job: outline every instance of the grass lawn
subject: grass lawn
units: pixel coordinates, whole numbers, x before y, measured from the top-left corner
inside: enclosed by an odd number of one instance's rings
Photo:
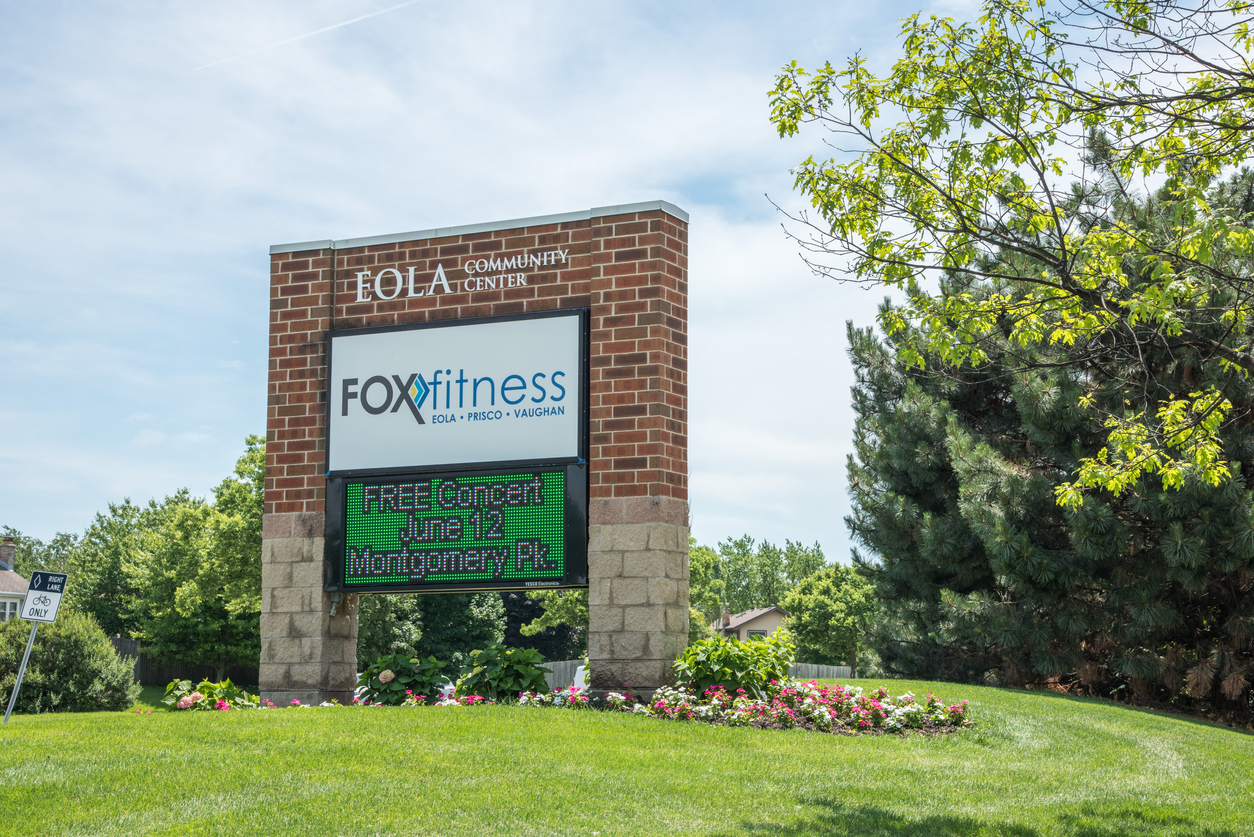
[[[934,691],[947,700],[970,698],[978,729],[947,737],[858,737],[706,727],[615,714],[506,707],[179,713],[15,716],[0,732],[0,834],[181,834],[672,835],[1010,835],[1016,837],[1055,835],[1254,835],[1254,736],[1203,723],[1051,694],[896,681],[890,690]],[[152,706],[164,690],[155,689],[142,696]]]

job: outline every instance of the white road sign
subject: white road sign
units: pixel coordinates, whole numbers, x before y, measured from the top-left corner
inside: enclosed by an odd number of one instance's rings
[[[23,620],[50,623],[55,620],[67,581],[67,573],[33,572],[20,616]]]

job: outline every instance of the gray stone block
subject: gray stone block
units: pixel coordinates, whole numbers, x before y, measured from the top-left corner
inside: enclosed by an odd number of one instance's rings
[[[284,688],[289,681],[289,670],[290,666],[286,663],[277,663],[263,659],[260,664],[259,671],[259,686],[261,690]]]
[[[689,572],[688,557],[686,552],[681,553],[677,552],[669,552],[665,554],[665,576],[669,578],[687,580],[689,577]]]
[[[595,553],[599,553],[609,551],[603,542],[602,534],[602,527],[597,525],[590,525],[588,531],[588,551],[590,556]]]
[[[590,553],[588,557],[589,565],[589,579],[601,579],[616,578],[622,576],[624,563],[622,554],[617,552],[606,552]]]
[[[588,651],[589,659],[594,660],[609,659],[612,655],[612,649],[611,634],[598,632],[598,633],[589,632],[588,637]]]
[[[297,588],[277,588],[271,591],[271,611],[279,613],[298,613],[304,611],[304,591]]]
[[[604,605],[596,608],[590,608],[590,632],[610,632],[623,630],[623,607],[611,605]]]
[[[648,688],[652,689],[662,685],[671,685],[674,681],[673,672],[669,662],[658,660],[635,660],[625,662],[620,665],[618,672],[622,680],[638,688]]]
[[[679,528],[667,523],[651,523],[648,529],[648,548],[652,550],[667,550],[674,551],[680,549],[680,543],[678,538]]]
[[[318,690],[321,685],[323,674],[324,665],[320,663],[298,663],[290,666],[287,688],[296,689]]]
[[[612,649],[613,659],[617,661],[632,660],[637,660],[645,657],[648,634],[644,632],[625,630],[612,635]]]
[[[648,633],[645,657],[652,659],[659,659],[669,663],[673,662],[686,645],[687,637],[671,632],[662,631]]]
[[[304,638],[313,637],[321,637],[324,633],[324,615],[316,612],[303,612],[290,615],[291,625],[291,636]]]
[[[623,554],[622,573],[623,577],[658,578],[666,576],[666,554],[650,551],[630,552]]]
[[[292,581],[291,563],[263,562],[261,584],[263,589],[290,586]]]
[[[356,684],[356,668],[354,664],[346,662],[344,663],[331,663],[326,666],[327,678],[325,684],[325,688],[333,691],[354,689]]]
[[[260,619],[260,633],[263,638],[285,638],[291,636],[290,613],[280,613],[262,612]],[[262,639],[263,647],[268,639]]]
[[[679,607],[665,607],[665,623],[667,631],[683,636],[686,640],[689,628],[689,612],[687,606]]]
[[[678,582],[673,579],[654,577],[648,579],[648,601],[650,605],[674,605],[678,600]]]
[[[355,648],[356,638],[358,634],[357,614],[346,614],[342,615],[337,610],[337,615],[328,619],[326,635],[339,639],[352,639],[351,645]]]
[[[291,569],[291,586],[309,588],[323,588],[323,561],[309,561],[290,565]]]
[[[305,560],[304,554],[305,540],[297,538],[283,538],[263,543],[263,559],[268,545],[270,552],[269,561],[274,562],[296,562]]]
[[[657,606],[637,606],[624,608],[624,631],[661,631],[665,629],[665,612],[663,607]]]
[[[622,552],[637,552],[646,550],[648,546],[648,535],[649,525],[641,523],[635,524],[622,524],[611,527],[604,527],[602,534],[603,538],[606,530],[612,530],[612,550]]]
[[[610,580],[612,601],[616,605],[639,605],[647,602],[647,578],[618,578]]]

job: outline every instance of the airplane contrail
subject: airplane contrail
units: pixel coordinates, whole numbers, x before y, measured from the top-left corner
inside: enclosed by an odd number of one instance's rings
[[[329,26],[236,55],[197,67],[192,71],[197,71],[212,67],[306,38],[348,25],[376,16],[381,15],[418,2],[418,0],[408,0],[406,2]]]

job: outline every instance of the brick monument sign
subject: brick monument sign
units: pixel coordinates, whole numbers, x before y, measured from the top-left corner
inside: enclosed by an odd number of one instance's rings
[[[340,340],[420,323],[447,332],[448,322],[536,314],[528,323],[560,319],[566,311],[585,325],[586,381],[585,458],[573,466],[587,485],[587,576],[590,618],[588,645],[593,689],[652,689],[670,682],[670,664],[686,643],[688,626],[687,380],[687,213],[659,201],[556,215],[341,241],[317,241],[271,247],[270,345],[262,589],[260,687],[263,696],[279,704],[350,700],[356,681],[357,595],[332,581],[330,555],[345,542],[332,523],[341,477],[328,469],[329,399],[340,416],[340,389],[329,398],[329,337],[336,340],[335,363],[341,358]],[[343,412],[396,413],[405,392],[417,423],[425,421],[414,405],[449,406],[469,380],[454,385],[451,369],[444,380],[382,375],[343,383]],[[539,500],[541,489],[511,476],[499,495]],[[376,499],[390,491],[427,491],[410,485],[374,487]],[[338,428],[331,436],[332,451],[341,451]],[[504,381],[499,395],[511,404]],[[472,394],[487,399],[487,385]]]

